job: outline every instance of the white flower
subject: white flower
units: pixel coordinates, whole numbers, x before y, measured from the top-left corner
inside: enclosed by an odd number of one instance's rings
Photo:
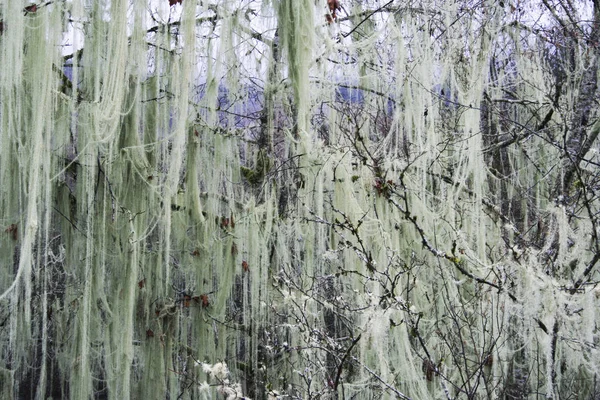
[[[225,396],[227,400],[245,399],[242,392],[241,386],[239,383],[232,386],[227,386],[223,385],[219,387],[218,391]]]
[[[219,362],[213,365],[206,363],[202,363],[202,368],[205,373],[212,377],[221,381],[225,380],[229,374],[229,370],[226,364],[227,363]]]
[[[226,364],[226,363],[219,362],[214,365],[212,369],[212,375],[217,379],[222,380],[226,379],[229,374],[228,368]]]
[[[210,375],[212,374],[212,365],[207,363],[202,363],[202,368],[204,372]]]
[[[222,362],[219,362],[213,365],[206,363],[202,363],[202,370],[212,378],[217,380],[219,385],[218,390],[219,393],[223,394],[226,400],[247,399],[247,398],[243,396],[241,385],[238,383],[234,384],[230,384],[229,375],[229,371],[226,363]],[[200,385],[200,392],[209,391],[210,386],[206,381]]]

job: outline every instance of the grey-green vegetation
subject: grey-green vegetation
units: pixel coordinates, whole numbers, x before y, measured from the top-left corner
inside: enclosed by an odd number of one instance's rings
[[[356,0],[204,0],[57,0],[33,4],[10,0],[0,6],[0,397],[24,399],[366,399],[381,398],[424,399],[585,399],[600,398],[598,335],[600,247],[598,57],[600,50],[600,1],[575,0],[410,0],[406,1]]]

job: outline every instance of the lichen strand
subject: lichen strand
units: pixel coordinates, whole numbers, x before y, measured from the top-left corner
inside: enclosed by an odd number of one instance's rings
[[[566,133],[580,111],[575,110],[595,50],[568,36],[551,45],[548,36],[559,30],[525,29],[498,2],[487,1],[467,9],[464,1],[424,1],[412,8],[372,1],[342,1],[334,22],[326,18],[331,2],[307,0],[275,0],[262,2],[103,0],[48,1],[24,12],[22,2],[10,1],[0,5],[0,292],[0,398],[144,399],[279,398],[379,398],[591,398],[596,395],[600,358],[597,350],[599,294],[593,283],[598,231],[597,144],[593,144],[568,180],[564,176],[569,169]],[[561,55],[570,39],[578,50]]]
[[[310,136],[307,131],[310,118],[310,91],[309,70],[313,61],[314,55],[313,49],[315,32],[314,13],[314,2],[310,0],[293,1],[289,0],[279,0],[278,18],[281,41],[287,54],[287,69],[295,100],[294,104],[295,118],[294,136],[301,139],[305,151],[310,151]]]

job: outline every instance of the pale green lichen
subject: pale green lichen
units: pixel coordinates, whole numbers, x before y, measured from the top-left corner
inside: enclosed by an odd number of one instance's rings
[[[461,2],[423,2],[432,12],[355,5],[353,18],[328,25],[325,1],[283,0],[261,4],[187,1],[168,7],[168,2],[75,0],[40,4],[36,12],[25,12],[19,1],[0,5],[5,28],[0,35],[0,246],[0,397],[125,398],[239,398],[248,391],[265,398],[279,393],[304,398],[325,396],[337,381],[346,398],[402,397],[399,393],[418,399],[464,396],[459,387],[471,388],[473,397],[489,396],[496,388],[513,386],[525,393],[569,392],[584,399],[592,394],[600,360],[596,351],[598,294],[590,285],[572,286],[584,274],[593,255],[595,197],[590,199],[590,215],[552,201],[562,170],[554,163],[564,155],[551,137],[570,121],[568,113],[552,116],[546,132],[531,135],[531,121],[553,109],[568,110],[578,95],[573,87],[553,105],[543,90],[554,79],[534,44],[523,50],[525,34],[499,20],[499,5],[485,1],[485,10],[474,11],[478,19],[491,15],[483,27],[455,19]],[[596,146],[566,194],[584,190],[594,174]],[[578,81],[589,62],[585,53],[575,54],[566,84]],[[515,97],[527,105],[493,111]],[[81,49],[74,55],[60,47],[71,39]],[[501,146],[500,138],[515,139],[515,146]],[[193,366],[205,362],[205,372]]]

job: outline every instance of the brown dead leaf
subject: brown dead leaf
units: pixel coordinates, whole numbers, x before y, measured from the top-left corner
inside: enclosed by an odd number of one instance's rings
[[[12,238],[12,239],[16,241],[18,238],[18,229],[17,224],[12,224],[4,231],[7,233],[11,234]]]
[[[202,303],[202,307],[205,308],[206,308],[210,305],[208,295],[206,294],[202,294],[200,297]]]

